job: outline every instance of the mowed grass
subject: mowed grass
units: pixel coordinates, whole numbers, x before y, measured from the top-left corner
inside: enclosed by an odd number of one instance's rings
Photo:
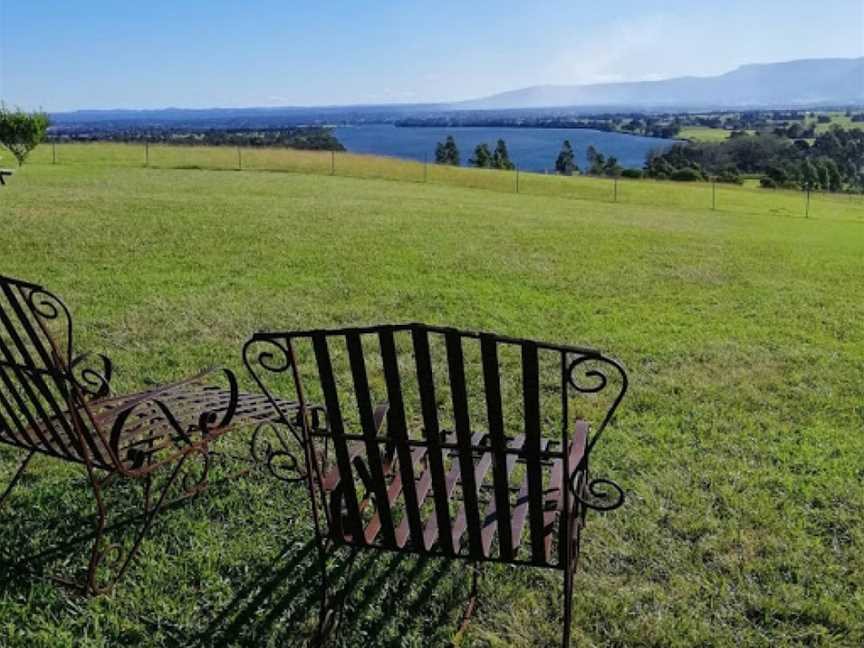
[[[810,219],[770,208],[770,193],[740,192],[760,198],[734,209],[662,205],[644,205],[311,174],[152,169],[83,164],[25,166],[0,193],[0,273],[37,280],[64,297],[78,321],[77,348],[107,352],[116,362],[115,387],[119,392],[182,377],[214,363],[242,371],[240,348],[252,331],[417,320],[597,347],[619,358],[629,370],[632,390],[592,459],[595,476],[616,479],[627,491],[627,504],[610,515],[591,515],[575,589],[574,646],[860,646],[864,639],[864,226],[850,202]],[[0,596],[0,646],[304,645],[315,620],[318,580],[304,489],[286,488],[258,473],[220,486],[161,518],[126,579],[111,596],[86,600],[48,581],[25,575],[5,578]],[[469,583],[464,566],[404,557],[362,554],[355,561],[337,557],[330,568],[354,586],[335,643],[340,646],[444,646],[455,630]],[[94,506],[82,470],[39,457],[0,515],[0,553],[5,559],[44,551],[89,530]],[[553,572],[502,567],[486,569],[478,612],[462,642],[466,646],[555,646],[560,639],[561,578]],[[68,572],[85,566],[86,542],[34,566],[43,573]],[[20,455],[0,450],[0,478],[9,479]],[[111,490],[115,502],[132,501],[130,488]]]
[[[765,190],[757,186],[713,185],[706,182],[687,183],[666,181],[601,178],[584,176],[565,177],[554,175],[434,165],[390,157],[274,148],[251,148],[151,145],[148,150],[143,144],[99,143],[79,144],[42,145],[34,150],[28,165],[109,165],[141,168],[148,163],[150,167],[165,169],[251,170],[385,179],[531,195],[664,208],[703,209],[713,207],[728,212],[785,216],[809,216],[815,218],[864,220],[864,195],[812,193],[808,213],[806,195],[801,191]]]
[[[703,126],[688,126],[681,129],[678,135],[679,138],[684,139],[701,142],[717,142],[726,140],[730,137],[731,131],[721,128],[714,128]]]

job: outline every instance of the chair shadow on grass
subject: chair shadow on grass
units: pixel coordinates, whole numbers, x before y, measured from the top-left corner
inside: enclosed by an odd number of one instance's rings
[[[468,581],[459,577],[458,565],[446,561],[395,553],[365,551],[358,554],[346,548],[333,552],[328,565],[328,576],[340,610],[337,627],[328,636],[326,646],[364,645],[385,647],[402,645],[407,632],[426,637],[424,645],[440,645],[427,640],[430,634],[445,632],[452,625],[451,637],[456,628],[456,611],[462,608],[467,597]],[[161,631],[168,645],[207,648],[214,646],[256,646],[271,643],[287,646],[313,646],[321,592],[320,565],[316,543],[308,532],[295,529],[306,536],[295,538],[253,576],[234,583],[235,591],[232,601],[193,628],[173,625],[170,619],[150,620],[138,617],[143,626]],[[93,515],[88,507],[71,506],[60,513],[51,512],[13,526],[0,547],[0,595],[18,595],[32,587],[34,579],[46,576],[52,563],[72,560],[83,563],[95,536]],[[127,510],[111,521],[107,529],[133,527],[143,519],[140,512]],[[46,547],[33,531],[50,529],[49,538],[65,538]],[[184,507],[189,500],[167,504],[165,513]],[[158,522],[149,536],[154,539],[160,535]],[[212,484],[210,490],[221,488],[221,484]]]
[[[461,595],[453,594],[447,574],[455,567],[444,560],[431,560],[392,553],[366,552],[359,554],[343,548],[328,569],[340,610],[336,628],[329,634],[325,646],[400,646],[407,631],[422,629],[428,632],[452,622],[453,613],[467,595],[467,580]],[[261,571],[251,582],[246,583],[229,604],[214,616],[205,630],[191,641],[187,637],[182,645],[211,646],[259,646],[273,639],[278,646],[312,646],[320,599],[320,568],[315,543],[311,540],[301,547],[281,556],[272,567]],[[438,593],[443,603],[430,607],[429,602]],[[423,582],[419,588],[411,588],[419,580]]]

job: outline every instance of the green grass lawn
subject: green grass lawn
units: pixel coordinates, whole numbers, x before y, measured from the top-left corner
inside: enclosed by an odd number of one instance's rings
[[[617,185],[612,179],[586,176],[564,176],[437,165],[389,157],[286,149],[215,147],[150,145],[149,167],[164,169],[252,170],[264,172],[281,172],[398,180],[417,183],[490,190],[501,193],[517,193],[545,197],[559,197],[582,201],[602,202],[668,209],[704,209],[713,206],[728,213],[772,215],[793,217],[806,215],[806,198],[802,191],[762,190],[757,183],[743,186],[717,184],[713,191],[710,183],[619,179]],[[28,166],[114,166],[142,168],[148,155],[143,144],[99,143],[83,144],[40,145],[31,155]],[[864,220],[864,195],[815,193],[811,195],[809,214],[813,218]]]
[[[685,139],[700,142],[717,142],[726,140],[730,137],[731,131],[720,128],[714,128],[703,126],[688,126],[681,129],[678,135],[679,139]]]
[[[214,363],[241,370],[240,346],[253,331],[418,320],[600,348],[621,359],[631,374],[631,392],[593,457],[594,472],[622,483],[628,498],[623,509],[591,518],[576,583],[574,646],[860,646],[864,640],[864,224],[860,202],[826,197],[810,220],[782,193],[730,188],[714,212],[687,187],[647,182],[643,201],[613,204],[606,195],[542,195],[542,185],[518,195],[467,187],[286,173],[153,169],[81,163],[25,166],[0,192],[0,273],[38,280],[64,297],[78,319],[78,348],[106,351],[116,362],[118,391],[182,377]],[[255,475],[220,486],[162,518],[114,595],[86,600],[44,579],[7,575],[0,591],[0,646],[303,645],[314,622],[318,582],[304,491]],[[469,583],[463,566],[367,553],[349,565],[344,555],[331,566],[354,584],[336,645],[443,646],[455,630]],[[0,515],[0,556],[34,555],[90,529],[93,507],[83,471],[39,457]],[[558,644],[561,581],[558,573],[500,567],[486,570],[480,604],[462,645],[525,648]],[[84,568],[87,544],[35,566],[46,574]],[[0,479],[11,477],[19,455],[7,448],[0,451]],[[128,491],[119,486],[110,496],[121,502]]]

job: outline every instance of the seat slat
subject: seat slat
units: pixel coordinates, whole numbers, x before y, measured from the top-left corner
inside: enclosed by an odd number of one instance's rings
[[[388,506],[392,507],[403,490],[405,485],[403,478],[403,473],[400,471],[394,478],[387,490],[387,496]],[[382,523],[380,513],[376,512],[367,524],[365,529],[366,539],[368,543],[373,543],[381,528]],[[426,447],[419,447],[414,450],[409,459],[412,466],[423,459],[426,453]],[[403,548],[407,539],[407,534],[400,535],[397,528],[395,533],[394,542],[399,549]]]
[[[470,527],[470,519],[466,513],[466,506],[463,502],[455,519],[453,527],[453,541],[455,546],[461,548],[461,540],[467,526],[469,533],[469,542],[473,533],[481,537],[481,552],[482,550],[482,531],[479,526],[474,531]],[[475,464],[472,472],[474,488],[478,484],[482,484],[493,462],[494,451],[483,451],[479,460]],[[469,498],[465,496],[466,480],[462,479],[463,497],[463,501],[467,502]],[[476,500],[478,493],[476,490],[474,494]]]
[[[443,493],[445,500],[448,504],[447,525],[444,530],[441,530],[436,517],[431,518],[427,523],[424,529],[424,543],[426,547],[431,547],[438,539],[440,544],[440,537],[448,538],[448,543],[442,546],[448,546],[456,549],[455,553],[458,553],[458,545],[454,545],[452,532],[453,526],[449,514],[449,507],[450,497],[455,487],[461,476],[461,463],[458,461],[453,461],[452,466],[446,477],[444,492]],[[478,444],[484,435],[478,432],[471,438],[471,443],[475,445]],[[473,475],[473,464],[468,467]],[[455,435],[451,435],[450,441],[452,442]],[[430,458],[432,453],[432,448],[430,448]],[[440,453],[440,448],[435,449]]]
[[[563,459],[555,459],[550,476],[549,487],[544,496],[544,553],[547,563],[551,563],[551,550],[555,527],[555,522],[563,510],[563,489],[568,487],[564,474],[564,464]],[[576,422],[569,451],[568,464],[571,472],[576,468],[584,453],[587,436],[588,426],[585,421],[580,420]]]
[[[526,474],[517,496],[516,503],[513,512],[511,525],[513,542],[514,554],[521,545],[522,534],[524,529],[529,510],[531,498],[529,493],[531,480],[530,467],[526,466]],[[550,443],[548,439],[540,439],[540,451],[545,453]]]
[[[504,550],[500,550],[502,560],[513,560],[513,545],[512,530],[509,506],[509,487],[506,501],[507,512],[506,516],[500,516],[496,513],[500,510],[497,498],[492,499],[486,509],[481,536],[484,556],[489,558],[492,541],[497,530],[499,537],[499,547],[508,546],[510,550],[505,559]],[[518,458],[517,454],[507,454],[506,459],[506,478],[508,485]],[[521,450],[523,446],[525,437],[520,434],[508,443],[510,449]],[[502,534],[500,522],[502,518],[506,519],[507,525]],[[502,537],[508,538],[505,542],[500,541]]]

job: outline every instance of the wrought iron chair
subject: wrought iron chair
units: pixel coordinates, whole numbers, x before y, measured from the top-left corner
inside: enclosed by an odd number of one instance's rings
[[[324,636],[333,616],[326,565],[327,553],[335,546],[426,554],[473,562],[471,593],[463,620],[466,624],[476,601],[478,568],[484,561],[550,568],[563,571],[563,646],[569,646],[574,575],[580,551],[580,535],[589,509],[611,510],[623,504],[623,489],[607,479],[591,479],[588,458],[627,390],[627,375],[619,363],[594,350],[416,324],[315,331],[255,334],[243,349],[246,366],[281,415],[276,424],[299,441],[319,548],[322,581],[318,633]],[[282,411],[277,392],[293,387],[300,411]],[[330,443],[336,460],[328,460]],[[588,421],[598,422],[593,435]]]
[[[211,372],[204,372],[184,381],[118,397],[110,397],[112,363],[101,354],[75,354],[71,314],[62,301],[38,285],[0,275],[0,442],[26,451],[26,456],[0,499],[2,505],[36,453],[84,466],[98,508],[95,532],[84,589],[93,595],[108,590],[124,573],[176,483],[182,497],[194,495],[206,487],[212,456],[211,443],[231,429],[242,424],[257,424],[274,416],[273,406],[261,395],[240,393],[234,375],[225,369],[226,388],[211,384]],[[143,509],[137,534],[128,550],[107,540],[108,505],[102,491],[109,481],[119,477],[143,481]],[[279,412],[289,412],[296,405],[281,400]]]

